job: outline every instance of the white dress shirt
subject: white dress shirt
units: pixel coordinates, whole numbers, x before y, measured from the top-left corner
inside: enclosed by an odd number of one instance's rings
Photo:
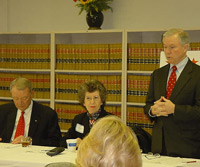
[[[24,111],[25,113],[24,112],[25,127],[25,131],[24,136],[27,137],[28,137],[29,128],[30,124],[31,114],[32,113],[33,101],[31,101],[31,103],[28,108]],[[21,115],[21,113],[22,111],[18,109],[17,112],[15,124],[13,131],[12,137],[11,138],[11,142],[13,141],[17,127],[19,119]]]

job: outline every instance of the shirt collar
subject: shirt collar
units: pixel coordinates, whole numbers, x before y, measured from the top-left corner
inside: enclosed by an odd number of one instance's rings
[[[31,102],[29,106],[28,105],[28,109],[27,107],[24,112],[26,112],[23,114],[27,114],[31,112],[32,111],[33,101],[31,99]],[[18,112],[19,110],[21,114],[22,111],[18,109]]]
[[[181,61],[181,62],[176,65],[178,71],[182,71],[185,66],[187,63],[189,58],[187,57],[185,58]],[[175,64],[170,64],[170,70],[172,70],[172,68],[174,65]]]

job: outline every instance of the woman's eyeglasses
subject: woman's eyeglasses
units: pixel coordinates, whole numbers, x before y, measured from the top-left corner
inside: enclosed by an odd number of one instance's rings
[[[94,100],[95,101],[99,100],[99,96],[89,97],[87,97],[86,95],[85,100],[90,101]]]

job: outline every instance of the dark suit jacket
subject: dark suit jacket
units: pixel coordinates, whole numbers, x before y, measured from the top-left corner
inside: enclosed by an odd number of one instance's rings
[[[60,146],[65,147],[67,147],[66,143],[66,139],[74,139],[79,138],[83,139],[90,131],[89,121],[89,117],[87,116],[87,112],[85,112],[75,116],[72,122],[71,128],[68,131],[64,137],[63,135],[61,142],[60,141]],[[98,118],[98,119],[106,116],[112,114],[110,113],[109,113],[102,109],[100,114]],[[77,124],[81,125],[85,128],[84,129],[83,133],[81,133],[77,131],[76,132],[76,128]]]
[[[33,106],[30,123],[29,129],[28,136],[32,137],[32,143],[33,145],[52,146],[59,146],[59,141],[61,137],[61,134],[60,129],[58,124],[58,120],[57,113],[49,107],[47,106],[42,105],[36,102],[33,102]],[[17,112],[17,108],[15,107],[14,103],[8,103],[10,104],[5,104],[0,106],[0,136],[3,140],[3,142],[5,142],[9,143],[11,139],[14,127]]]
[[[167,151],[167,155],[174,156],[200,158],[200,95],[200,66],[193,63],[189,60],[178,79],[170,97],[170,99],[175,105],[175,113],[171,114],[167,117],[160,117],[150,118],[154,123],[152,141],[152,152],[157,153],[161,153],[163,138],[165,143]],[[158,100],[162,96],[166,96],[166,87],[169,68],[171,66],[167,65],[163,67],[154,71],[151,78],[146,104],[144,108],[145,113],[149,116],[149,111],[151,106],[153,105],[154,101]]]

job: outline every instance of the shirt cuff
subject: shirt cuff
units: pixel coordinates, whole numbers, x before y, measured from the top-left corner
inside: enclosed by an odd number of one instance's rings
[[[152,115],[151,112],[151,107],[149,110],[149,113],[148,113],[150,117],[155,118],[157,116]]]

